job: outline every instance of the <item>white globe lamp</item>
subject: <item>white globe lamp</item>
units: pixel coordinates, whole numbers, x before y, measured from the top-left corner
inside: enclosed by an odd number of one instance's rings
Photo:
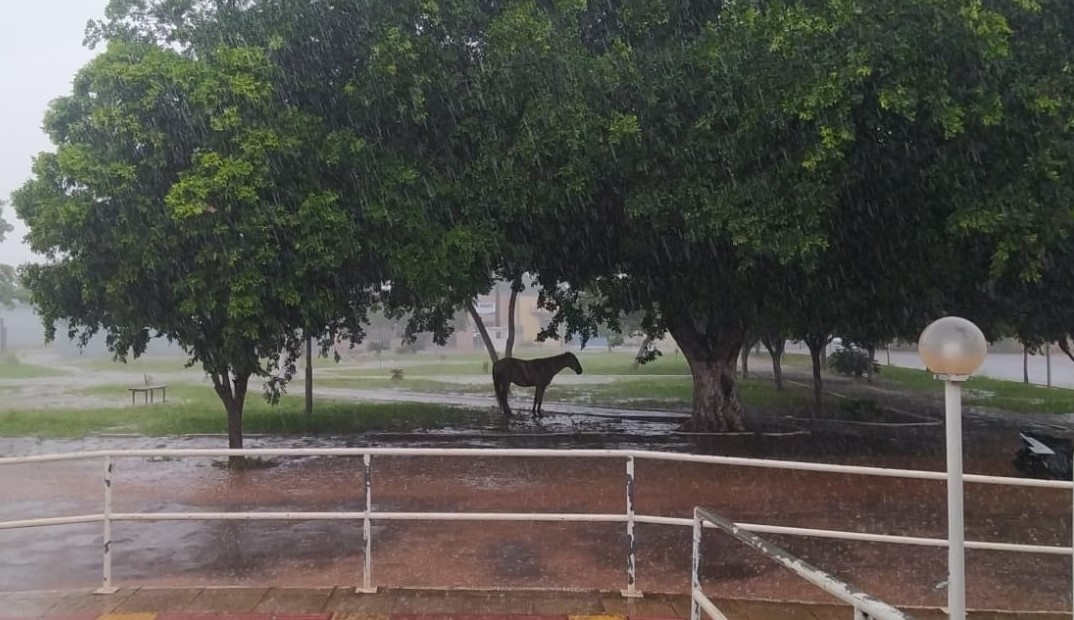
[[[987,342],[981,330],[973,323],[961,317],[948,316],[934,321],[921,333],[918,346],[919,354],[928,369],[935,374],[945,378],[967,377],[980,368],[987,354]]]
[[[919,355],[928,369],[945,382],[945,400],[948,512],[948,539],[949,559],[948,604],[949,617],[953,620],[966,620],[964,519],[961,408],[961,384],[980,368],[987,354],[987,341],[981,330],[973,323],[961,317],[949,316],[935,321],[925,328],[918,340]]]

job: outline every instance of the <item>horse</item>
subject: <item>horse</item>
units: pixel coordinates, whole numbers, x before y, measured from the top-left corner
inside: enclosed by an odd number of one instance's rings
[[[542,406],[545,391],[555,375],[565,368],[571,368],[578,374],[582,374],[583,370],[578,359],[573,353],[568,352],[556,356],[527,360],[512,358],[503,358],[493,363],[492,374],[497,401],[505,415],[510,416],[511,410],[507,399],[511,383],[523,387],[536,387],[532,411],[534,419],[543,417]]]

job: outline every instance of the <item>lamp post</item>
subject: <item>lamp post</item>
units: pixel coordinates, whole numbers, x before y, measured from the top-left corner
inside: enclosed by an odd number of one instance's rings
[[[948,541],[949,559],[948,604],[949,617],[953,620],[965,620],[966,616],[962,446],[961,403],[961,384],[980,367],[987,353],[987,342],[981,330],[974,323],[959,317],[944,317],[930,324],[920,335],[918,347],[920,356],[928,369],[945,383],[947,480],[948,500]]]

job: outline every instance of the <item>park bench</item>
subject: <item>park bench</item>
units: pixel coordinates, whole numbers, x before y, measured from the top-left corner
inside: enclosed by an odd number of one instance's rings
[[[136,404],[136,393],[142,393],[143,395],[144,404],[149,404],[155,402],[154,395],[158,389],[162,395],[162,402],[166,402],[166,395],[167,385],[146,385],[136,387],[128,388],[131,394],[132,400],[132,405]]]

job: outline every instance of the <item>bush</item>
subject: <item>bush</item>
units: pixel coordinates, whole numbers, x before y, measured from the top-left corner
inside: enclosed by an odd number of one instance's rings
[[[872,359],[866,351],[853,348],[842,348],[829,355],[828,364],[830,368],[841,375],[859,378],[867,374],[871,364],[873,374],[878,374],[880,370],[880,365]]]

